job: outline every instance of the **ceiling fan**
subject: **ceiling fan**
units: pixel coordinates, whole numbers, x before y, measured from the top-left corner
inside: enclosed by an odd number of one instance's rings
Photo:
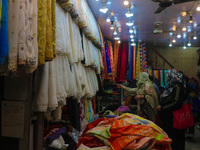
[[[149,32],[144,32],[142,33],[149,34],[147,33],[157,34],[155,35],[165,33],[175,32],[171,30],[164,30],[163,32],[162,28],[162,24],[164,24],[160,21],[158,21],[154,22],[155,27],[154,25],[154,30]]]
[[[156,14],[161,12],[168,7],[169,7],[173,4],[178,4],[192,1],[196,1],[194,0],[153,0],[151,1],[158,2],[159,2],[159,7],[154,13]]]

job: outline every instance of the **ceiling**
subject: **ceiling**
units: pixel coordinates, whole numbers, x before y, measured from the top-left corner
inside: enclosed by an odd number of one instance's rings
[[[130,10],[134,12],[134,22],[137,33],[136,36],[136,40],[139,41],[139,40],[143,42],[150,43],[156,46],[168,46],[170,40],[174,36],[170,36],[169,32],[160,34],[153,34],[154,26],[155,21],[162,21],[162,30],[167,31],[171,30],[172,26],[175,25],[180,28],[182,24],[177,24],[177,18],[181,16],[180,14],[184,11],[188,12],[192,10],[194,11],[193,15],[193,19],[196,23],[198,27],[194,27],[193,24],[186,24],[191,27],[192,31],[198,31],[200,26],[199,27],[200,21],[200,12],[196,12],[197,1],[195,1],[179,4],[173,5],[167,8],[159,14],[154,14],[158,7],[159,3],[154,2],[151,0],[131,0],[134,5],[134,9]],[[121,38],[121,41],[130,41],[130,37],[129,28],[126,24],[128,20],[125,15],[127,8],[123,4],[123,0],[111,0],[112,3],[109,5],[107,5],[109,10],[114,12],[121,26],[122,32],[118,34]],[[94,0],[87,0],[88,4],[92,11],[96,19],[102,30],[103,34],[106,38],[110,40],[114,40],[113,30],[110,30],[110,23],[106,23],[107,14],[101,13],[99,10],[102,6],[101,0],[98,1]],[[194,34],[191,32],[187,32],[187,37],[179,39],[177,39],[177,42],[173,45],[178,46],[183,46],[184,42],[188,43],[188,37]],[[200,46],[199,32],[197,32],[198,40],[191,40],[192,46]],[[185,17],[181,17],[181,20],[188,20],[189,16]]]

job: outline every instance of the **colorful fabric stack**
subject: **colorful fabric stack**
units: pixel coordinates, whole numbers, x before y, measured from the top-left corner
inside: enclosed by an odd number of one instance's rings
[[[104,145],[110,147],[110,149],[116,150],[129,149],[131,150],[142,149],[145,147],[145,149],[168,150],[172,150],[171,149],[170,145],[172,141],[162,129],[152,122],[150,121],[133,114],[126,113],[118,117],[110,119],[103,119],[96,120],[96,121],[89,124],[83,133],[82,136],[79,140],[79,145],[84,142],[84,138],[93,137],[100,139],[95,142],[100,144],[103,140]],[[91,140],[87,144],[87,146],[94,142]]]

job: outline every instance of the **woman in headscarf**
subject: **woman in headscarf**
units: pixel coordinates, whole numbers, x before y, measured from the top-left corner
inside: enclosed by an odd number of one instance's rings
[[[137,88],[132,88],[126,87],[120,84],[116,85],[119,87],[117,88],[121,88],[125,90],[125,95],[128,96],[134,96],[135,100],[137,100],[137,114],[140,116],[150,120],[154,122],[155,122],[157,114],[157,110],[156,109],[158,105],[158,98],[154,87],[152,83],[149,78],[149,75],[145,72],[141,72],[139,75],[137,83],[136,82]]]
[[[161,111],[161,118],[164,131],[165,131],[172,140],[172,145],[171,145],[173,150],[184,150],[185,148],[185,139],[184,130],[181,130],[173,128],[173,111],[179,109],[182,105],[183,101],[185,100],[184,87],[184,81],[183,74],[175,69],[171,69],[167,74],[167,81],[168,85],[165,89],[161,95],[161,100],[160,104],[157,108],[158,111]]]

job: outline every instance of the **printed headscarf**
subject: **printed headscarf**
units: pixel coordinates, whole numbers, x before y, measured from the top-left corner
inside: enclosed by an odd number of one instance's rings
[[[145,72],[141,72],[138,77],[138,80],[136,84],[138,88],[139,87],[146,82],[150,82],[151,84],[151,81],[150,81],[148,73]]]
[[[183,73],[175,69],[172,69],[167,72],[168,82],[167,80],[168,85],[164,91],[163,92],[161,96],[161,99],[168,96],[169,94],[170,96],[170,92],[171,94],[174,88],[177,83],[181,83],[184,87],[184,80]]]

